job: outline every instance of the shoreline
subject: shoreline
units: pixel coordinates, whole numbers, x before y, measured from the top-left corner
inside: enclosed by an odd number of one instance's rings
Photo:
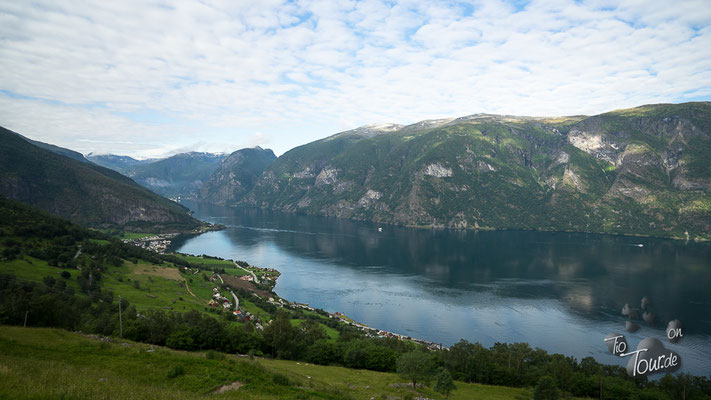
[[[273,291],[277,280],[281,276],[281,272],[274,268],[260,267],[249,264],[249,267],[255,268],[259,271],[270,272],[276,272],[277,277],[269,280],[271,284],[268,293],[273,296],[265,299],[255,291],[259,289],[252,280],[245,280],[248,284],[252,286],[254,290],[249,290],[253,295],[258,297],[277,307],[296,309],[302,309],[314,312],[322,312],[328,315],[329,318],[336,319],[340,322],[357,328],[363,332],[369,337],[386,338],[395,338],[399,340],[412,342],[432,350],[449,349],[442,344],[397,333],[371,327],[367,325],[354,320],[339,311],[329,312],[323,309],[310,306],[309,304],[296,302],[285,299]],[[249,276],[255,276],[254,272],[238,265],[235,260],[227,259],[223,260],[232,262],[236,267],[248,272]],[[232,289],[236,289],[228,283],[225,283],[220,274],[216,274],[219,278],[222,284]],[[197,257],[203,256],[173,251],[170,254],[179,254]],[[242,313],[247,313],[238,307],[235,308]],[[149,250],[159,252],[153,248],[146,248]],[[230,293],[236,298],[236,294]],[[237,277],[232,277],[236,279],[242,279]],[[165,254],[165,251],[160,253]]]
[[[222,207],[230,209],[250,209],[282,213],[290,215],[311,217],[328,218],[378,225],[378,224],[391,227],[421,230],[430,230],[460,232],[535,232],[558,233],[570,233],[614,236],[621,237],[663,239],[699,243],[711,243],[711,236],[707,237],[699,236],[663,236],[651,234],[591,231],[557,229],[527,228],[499,228],[483,226],[468,226],[464,228],[456,228],[439,225],[415,225],[397,224],[386,222],[367,219],[350,218],[327,215],[308,213],[248,205],[229,205],[221,206],[209,203],[202,203],[195,201],[196,205],[202,204]],[[208,223],[210,222],[201,219],[201,221]]]

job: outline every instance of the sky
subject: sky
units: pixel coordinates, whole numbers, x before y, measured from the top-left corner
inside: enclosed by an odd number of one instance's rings
[[[414,123],[422,120],[485,113],[537,116],[588,115],[646,104],[711,100],[711,5],[708,0],[474,1],[335,1],[217,0],[26,1],[0,0],[0,125],[26,136],[83,152],[123,154],[139,158],[164,156],[187,151],[227,152],[258,145],[281,154],[294,147],[343,131],[371,123]]]

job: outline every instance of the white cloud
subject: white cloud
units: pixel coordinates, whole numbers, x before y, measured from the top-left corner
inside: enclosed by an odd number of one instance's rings
[[[34,138],[85,151],[109,151],[139,155],[163,153],[193,145],[203,148],[269,145],[279,154],[292,147],[358,125],[374,122],[411,123],[422,119],[484,112],[527,115],[589,114],[654,102],[676,102],[711,98],[711,8],[703,1],[592,1],[533,0],[520,9],[505,1],[474,1],[472,9],[440,3],[408,0],[395,3],[380,1],[223,1],[201,2],[180,0],[168,2],[4,2],[0,4],[0,95],[0,124]],[[147,112],[160,117],[149,123],[134,116]]]

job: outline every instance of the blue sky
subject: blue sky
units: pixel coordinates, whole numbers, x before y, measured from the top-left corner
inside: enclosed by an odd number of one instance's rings
[[[190,150],[224,152],[257,145],[282,153],[295,146],[365,124],[390,122],[406,124],[426,119],[462,116],[480,112],[540,116],[590,114],[651,103],[711,100],[711,8],[706,1],[472,1],[187,1],[47,1],[23,2],[0,0],[0,125],[36,139],[82,151],[149,157]]]

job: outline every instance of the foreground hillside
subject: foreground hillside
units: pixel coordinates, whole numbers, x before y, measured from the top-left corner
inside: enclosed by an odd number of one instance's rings
[[[86,226],[103,227],[117,227],[136,230],[148,228],[154,231],[189,230],[199,226],[200,222],[191,217],[188,209],[147,190],[128,178],[112,170],[87,162],[83,162],[34,145],[13,132],[0,127],[0,195],[27,203]]]
[[[652,105],[593,116],[552,119],[485,115],[423,122],[409,126],[388,125],[368,127],[346,132],[290,150],[268,167],[250,191],[227,203],[412,226],[485,229],[533,229],[652,235],[668,237],[711,239],[711,103],[687,103],[675,105]],[[204,199],[209,200],[218,187],[202,192]]]
[[[216,353],[174,351],[157,346],[45,328],[0,327],[0,398],[26,399],[33,398],[187,399],[204,398],[273,399],[362,399],[396,397],[403,398],[412,397],[415,392],[404,387],[406,383],[395,374],[307,364],[298,362],[248,358]],[[529,390],[462,383],[457,382],[458,388],[449,399],[487,398],[492,399],[515,399],[526,395]],[[430,389],[417,390],[429,398],[438,399],[444,397]],[[233,386],[219,394],[220,387]]]

